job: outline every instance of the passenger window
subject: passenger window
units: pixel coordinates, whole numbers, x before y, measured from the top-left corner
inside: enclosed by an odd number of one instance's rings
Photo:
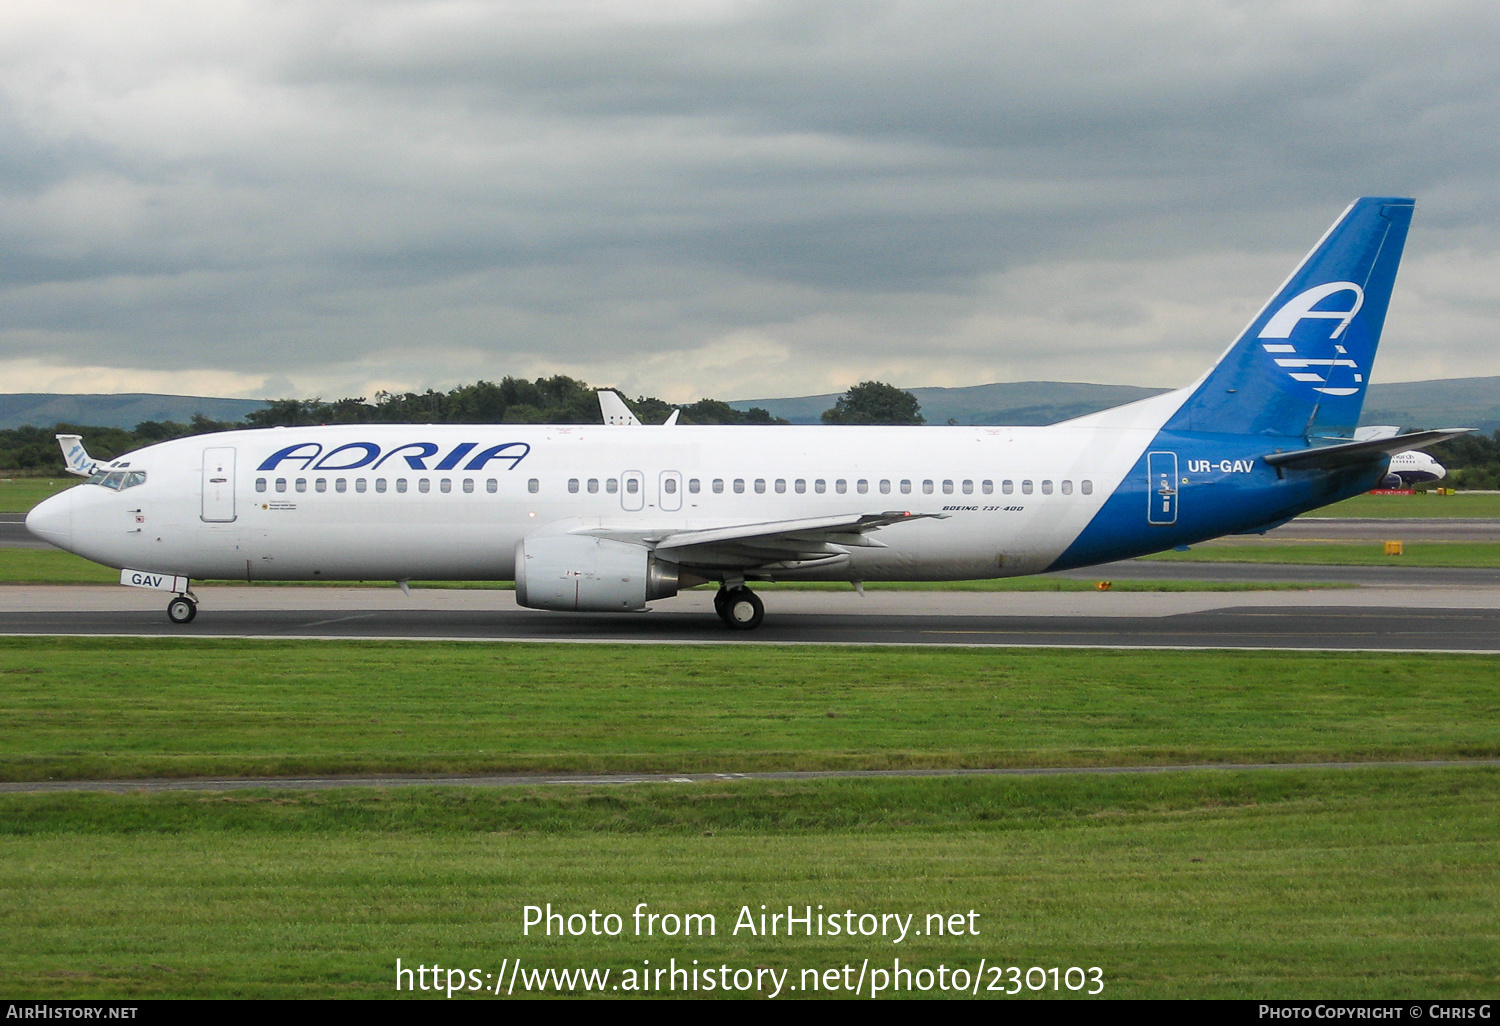
[[[580,488],[580,483],[579,479],[569,479],[568,484],[568,489],[569,493],[575,494],[579,492]]]
[[[805,479],[796,479],[794,482],[794,491],[798,494],[804,494],[806,491],[806,483]]]
[[[587,491],[591,494],[597,494],[599,491],[599,479],[594,479],[590,478],[587,483]]]
[[[625,480],[625,488],[627,493],[634,495],[640,490],[640,481],[636,478],[629,478]]]
[[[822,479],[816,479],[814,483],[814,489],[816,493],[821,494],[826,493],[826,482]]]
[[[944,480],[942,484],[942,490],[944,494],[952,494],[954,491],[954,484],[952,480]]]
[[[355,479],[355,489],[357,493],[364,493],[367,489],[367,481],[363,478]]]
[[[267,488],[267,482],[265,478],[257,478],[255,482],[255,490],[258,492],[265,492]]]
[[[450,493],[452,488],[452,483],[451,479],[445,479],[440,479],[440,491],[443,493]]]
[[[1002,482],[1002,492],[1008,495],[1014,492],[1014,482],[1008,479]]]
[[[733,486],[733,491],[737,494],[742,494],[745,490],[745,484],[744,479],[734,479]]]
[[[283,478],[278,478],[276,481],[275,490],[279,493],[284,493],[287,489],[287,480]]]
[[[424,478],[418,480],[418,491],[421,493],[428,493],[430,490],[430,479]]]
[[[785,493],[786,489],[786,483],[785,479],[775,479],[775,489],[776,493],[781,494]]]
[[[475,489],[475,484],[473,479],[463,479],[463,491],[466,493],[473,493]]]
[[[868,481],[865,479],[858,479],[856,483],[856,489],[858,494],[868,494]]]
[[[663,489],[666,494],[673,495],[677,494],[677,487],[678,483],[676,478],[668,477],[663,482]]]
[[[889,479],[882,479],[879,484],[879,490],[881,494],[889,494],[891,491],[891,485]]]
[[[900,490],[902,494],[910,494],[912,490],[912,482],[908,479],[902,479],[900,483]]]
[[[963,494],[972,494],[974,489],[973,482],[974,481],[965,479],[962,483],[962,490]]]
[[[347,480],[343,478],[335,479],[335,491],[338,493],[345,493],[347,489]]]
[[[1065,495],[1070,495],[1073,491],[1073,482],[1070,480],[1063,480],[1061,483],[1061,493]]]
[[[488,493],[496,493],[498,490],[498,483],[496,479],[491,478],[486,480],[486,489]]]
[[[1091,480],[1085,480],[1081,482],[1081,494],[1088,495],[1092,494],[1093,488],[1093,484]]]
[[[724,479],[713,479],[712,484],[712,491],[716,494],[721,494],[724,490]]]
[[[688,490],[690,494],[698,494],[700,491],[700,483],[699,479],[693,478],[688,480]]]
[[[1021,488],[1022,494],[1032,494],[1033,490],[1033,481],[1026,479],[1021,481]]]
[[[924,480],[922,486],[923,494],[932,494],[934,490],[934,484],[932,480]]]
[[[618,491],[618,480],[612,478],[605,481],[606,491],[607,494],[616,494]]]
[[[847,491],[847,483],[845,479],[837,479],[835,483],[835,489],[838,494],[845,494]]]
[[[327,491],[327,480],[323,478],[318,478],[315,482],[315,490],[320,493],[323,493]]]
[[[528,493],[535,494],[539,493],[539,479],[532,478],[528,480]]]
[[[375,491],[378,493],[384,493],[387,489],[387,483],[386,479],[375,479]]]
[[[983,494],[993,494],[993,482],[987,479],[982,481],[981,486],[981,490]]]
[[[765,479],[755,479],[754,486],[754,491],[758,494],[763,494],[766,490],[766,483]]]
[[[1053,481],[1045,479],[1041,483],[1041,493],[1047,495],[1053,494]]]
[[[395,480],[396,488],[396,492],[401,493],[405,493],[407,490],[407,480],[404,478],[400,478]]]

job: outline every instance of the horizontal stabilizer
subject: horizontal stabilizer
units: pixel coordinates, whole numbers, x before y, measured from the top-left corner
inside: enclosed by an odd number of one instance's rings
[[[1432,430],[1313,448],[1274,453],[1263,456],[1264,461],[1271,466],[1292,469],[1328,469],[1370,462],[1381,456],[1408,450],[1460,436],[1475,430],[1470,428]]]

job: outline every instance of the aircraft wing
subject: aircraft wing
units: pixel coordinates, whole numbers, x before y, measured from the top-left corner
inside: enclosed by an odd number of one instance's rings
[[[871,532],[899,523],[930,518],[944,518],[944,514],[891,511],[875,514],[853,514],[742,524],[708,529],[651,532],[639,539],[663,558],[679,565],[718,569],[785,568],[791,565],[824,564],[846,560],[848,547],[885,547],[883,543],[869,536]]]
[[[1468,427],[1425,431],[1312,448],[1267,454],[1261,458],[1270,466],[1294,469],[1328,469],[1365,463],[1379,456],[1403,451],[1439,442],[1471,432]]]

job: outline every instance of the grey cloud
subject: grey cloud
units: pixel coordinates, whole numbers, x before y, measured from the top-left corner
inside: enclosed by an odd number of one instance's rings
[[[1405,6],[1197,3],[999,5],[949,0],[930,3],[722,3],[666,14],[648,4],[250,4],[239,11],[204,8],[117,42],[66,7],[0,56],[0,358],[27,355],[42,337],[69,359],[159,368],[205,365],[298,379],[299,367],[356,381],[367,362],[412,379],[557,361],[573,367],[701,348],[744,330],[795,343],[810,368],[882,360],[919,366],[926,353],[967,354],[975,373],[1002,363],[1041,367],[1055,354],[1095,347],[1135,353],[1155,342],[1185,362],[1214,355],[1225,338],[1179,339],[1202,321],[1162,322],[1151,301],[1169,297],[1228,315],[1197,283],[1146,274],[1152,293],[1056,296],[1039,305],[1006,290],[1034,267],[1080,260],[1143,267],[1229,251],[1294,259],[1350,197],[1363,192],[1414,192],[1423,198],[1412,253],[1495,249],[1500,206],[1494,192],[1500,11],[1479,2]],[[959,325],[983,315],[1020,332],[984,363]],[[1474,283],[1434,310],[1485,309],[1496,293]],[[1444,336],[1454,354],[1478,349],[1472,321]],[[1276,284],[1257,280],[1224,285],[1242,306]],[[1095,376],[1132,380],[1129,369],[1101,359]],[[1081,287],[1064,274],[1043,287]]]

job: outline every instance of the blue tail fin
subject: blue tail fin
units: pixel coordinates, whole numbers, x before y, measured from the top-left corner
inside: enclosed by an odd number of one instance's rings
[[[1269,435],[1350,438],[1358,421],[1414,205],[1413,199],[1367,197],[1356,200],[1323,237],[1166,425],[1168,429]]]

